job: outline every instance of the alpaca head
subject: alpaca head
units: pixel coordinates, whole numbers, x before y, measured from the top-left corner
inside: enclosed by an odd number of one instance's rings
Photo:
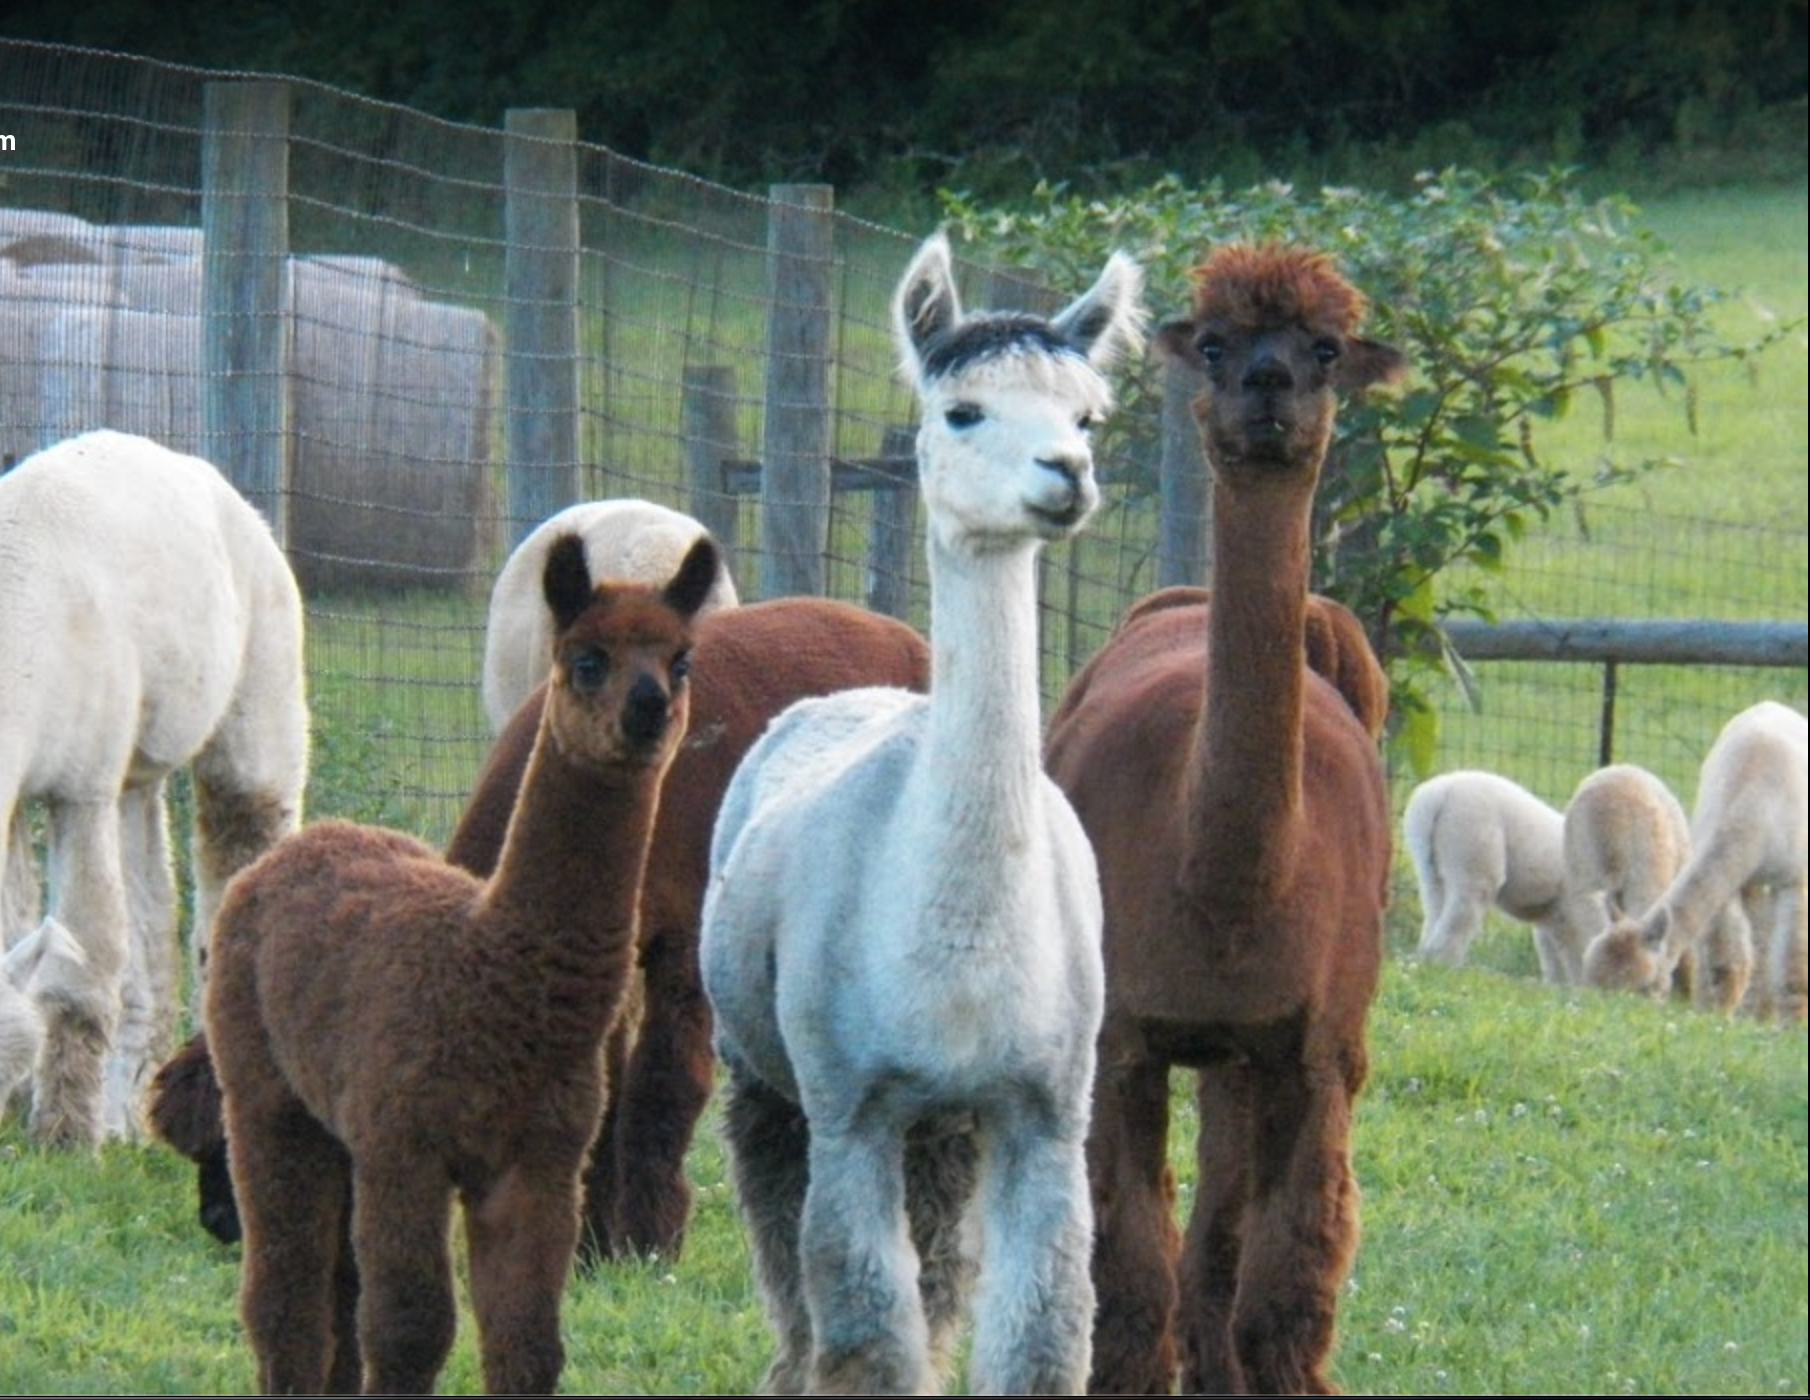
[[[1583,974],[1586,985],[1617,991],[1642,992],[1655,997],[1664,997],[1670,989],[1671,971],[1663,955],[1669,916],[1664,908],[1654,911],[1655,930],[1648,932],[1641,922],[1624,913],[1606,895],[1599,897],[1608,926],[1590,942],[1585,952]]]
[[[1090,432],[1113,404],[1105,370],[1141,340],[1141,273],[1135,261],[1115,253],[1093,286],[1052,319],[1021,313],[964,313],[955,284],[950,246],[940,232],[922,244],[896,290],[892,315],[903,362],[921,400],[922,415],[917,444],[920,478],[931,526],[945,544],[978,550],[1067,537],[1079,529],[1098,502]]]
[[[1205,389],[1193,406],[1208,456],[1217,473],[1307,471],[1316,476],[1331,438],[1338,394],[1401,378],[1407,362],[1397,349],[1356,335],[1367,305],[1364,297],[1344,280],[1326,254],[1280,245],[1233,245],[1218,250],[1191,273],[1196,292],[1190,315],[1162,326],[1161,347],[1205,376]]]
[[[550,547],[543,573],[543,591],[554,625],[553,661],[544,721],[563,758],[594,769],[663,767],[676,751],[689,717],[688,673],[692,623],[716,581],[720,563],[717,548],[709,536],[701,537],[685,556],[672,579],[662,587],[591,581],[582,536],[563,533]]]

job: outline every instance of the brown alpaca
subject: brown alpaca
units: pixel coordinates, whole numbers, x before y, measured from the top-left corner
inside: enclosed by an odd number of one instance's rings
[[[718,574],[715,544],[700,539],[663,591],[640,585],[592,587],[580,538],[571,535],[549,551],[543,588],[555,625],[554,667],[539,733],[494,875],[481,882],[409,835],[343,822],[319,822],[284,842],[235,880],[220,912],[210,956],[205,1026],[223,1093],[231,1166],[245,1236],[240,1304],[265,1394],[319,1391],[430,1394],[454,1339],[455,1311],[448,1224],[455,1194],[462,1204],[485,1383],[491,1393],[551,1393],[564,1365],[558,1313],[578,1234],[579,1176],[604,1103],[601,1046],[631,972],[638,898],[662,780],[687,726],[690,623]]]
[[[795,596],[701,617],[694,627],[691,728],[666,777],[643,886],[639,956],[645,982],[639,1026],[619,1017],[609,1034],[609,1106],[587,1170],[581,1254],[587,1258],[656,1252],[673,1259],[682,1247],[692,1198],[683,1163],[715,1075],[709,1008],[702,995],[697,964],[698,929],[715,814],[735,766],[772,717],[798,699],[864,685],[886,685],[921,691],[928,686],[929,653],[922,636],[905,624],[838,601]],[[150,1120],[159,1136],[197,1164],[200,1219],[209,1233],[229,1244],[239,1238],[215,1079],[199,1034],[163,1067],[152,1086]],[[535,692],[499,735],[446,852],[446,859],[482,878],[494,869],[538,729],[545,692]]]
[[[692,1198],[683,1163],[713,1083],[712,1019],[700,982],[698,942],[712,831],[724,791],[741,759],[773,717],[799,699],[872,684],[924,691],[929,683],[929,650],[922,636],[905,624],[842,602],[793,596],[732,609],[700,619],[695,631],[692,731],[667,777],[642,896],[639,961],[644,980],[642,1013],[636,1026],[623,1019],[610,1034],[613,1091],[586,1176],[584,1250],[607,1257],[652,1253],[675,1258],[682,1246]],[[519,783],[542,700],[538,692],[521,707],[500,735],[478,783],[477,793],[449,844],[448,859],[477,869],[492,851]]]
[[[1294,249],[1229,247],[1196,269],[1193,315],[1163,328],[1162,345],[1205,375],[1194,410],[1214,477],[1214,591],[1137,607],[1071,685],[1051,721],[1047,761],[1097,847],[1104,896],[1107,993],[1089,1149],[1096,1208],[1094,1393],[1169,1393],[1179,1364],[1187,1393],[1335,1393],[1325,1371],[1333,1341],[1337,1296],[1357,1248],[1358,1195],[1350,1164],[1351,1113],[1367,1069],[1365,1026],[1379,971],[1390,855],[1390,812],[1375,739],[1386,710],[1386,686],[1348,612],[1308,594],[1311,505],[1341,392],[1399,376],[1405,364],[1397,351],[1354,335],[1365,304],[1324,256]],[[1200,1125],[1196,1205],[1182,1243],[1172,1217],[1173,1186],[1165,1164],[1170,1068],[1197,1070]]]

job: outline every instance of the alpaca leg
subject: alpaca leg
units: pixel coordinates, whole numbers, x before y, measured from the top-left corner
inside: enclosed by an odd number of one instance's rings
[[[240,1307],[250,1344],[258,1362],[260,1392],[266,1394],[323,1394],[330,1383],[346,1381],[336,1358],[346,1342],[337,1333],[338,1279],[343,1263],[350,1164],[343,1147],[294,1101],[281,1096],[265,1101],[252,1089],[228,1101],[230,1148],[244,1238]]]
[[[391,1152],[376,1170],[361,1162],[354,1167],[352,1239],[359,1270],[358,1334],[365,1363],[366,1393],[430,1395],[454,1340],[456,1317],[448,1234],[452,1195],[450,1183],[435,1180],[430,1165],[410,1159],[405,1152]]]
[[[50,871],[53,917],[68,930],[83,954],[79,964],[70,963],[67,976],[36,988],[45,1032],[34,1091],[30,1131],[39,1142],[63,1146],[98,1144],[103,1132],[103,1071],[119,1017],[120,988],[128,957],[128,912],[121,870],[118,803],[111,799],[53,804]]]
[[[1349,1159],[1351,1078],[1334,1070],[1296,1064],[1253,1077],[1252,1206],[1247,1230],[1234,1329],[1239,1357],[1250,1392],[1260,1394],[1339,1394],[1324,1372],[1334,1344],[1337,1296],[1354,1259],[1358,1236],[1358,1190]]]
[[[142,1100],[150,1077],[171,1052],[179,997],[176,893],[171,865],[165,781],[161,779],[125,790],[120,799],[121,854],[129,916],[130,944],[122,994],[121,1021],[107,1068],[105,1115],[108,1135],[135,1140],[143,1136]]]
[[[1549,985],[1567,986],[1582,984],[1582,950],[1572,946],[1561,929],[1549,923],[1536,923],[1533,934],[1542,980]]]
[[[561,1299],[576,1247],[578,1194],[576,1167],[551,1154],[530,1167],[517,1166],[478,1200],[466,1201],[466,1230],[469,1244],[471,1298],[479,1330],[486,1389],[491,1394],[553,1394],[565,1361],[559,1325]]]
[[[959,1325],[966,1314],[977,1262],[967,1241],[966,1216],[979,1179],[979,1151],[971,1118],[963,1114],[957,1118],[929,1120],[915,1125],[907,1138],[905,1161],[907,1205],[913,1245],[919,1260],[919,1287],[929,1335],[932,1370],[941,1382],[949,1377]]]
[[[1088,1384],[1095,1297],[1089,1268],[1092,1226],[1081,1112],[1071,1116],[1072,1137],[1053,1127],[1041,1106],[1034,1112],[1015,1111],[986,1125],[981,1204],[986,1236],[970,1376],[972,1393],[1008,1395],[1079,1395]]]
[[[619,1257],[613,1234],[611,1222],[615,1214],[620,1109],[633,1037],[626,1017],[619,1015],[605,1038],[602,1054],[606,1092],[605,1108],[585,1162],[582,1181],[580,1231],[576,1257],[579,1268],[588,1272],[601,1262]]]
[[[730,1065],[722,1098],[725,1149],[740,1211],[748,1230],[758,1287],[777,1348],[762,1385],[763,1395],[804,1395],[811,1352],[811,1325],[804,1295],[799,1233],[808,1180],[809,1129],[802,1111],[794,1104]]]
[[[1750,991],[1765,979],[1754,977],[1757,936],[1763,934],[1763,926],[1750,921],[1750,911],[1741,901],[1727,905],[1713,917],[1695,947],[1685,950],[1691,960],[1693,1001],[1699,1009],[1727,1015],[1739,1008]]]
[[[261,765],[234,767],[249,763],[230,733],[218,736],[196,760],[192,770],[194,794],[194,911],[191,930],[191,974],[194,986],[202,986],[207,946],[220,900],[229,879],[299,824],[303,756],[286,757],[287,748],[272,757],[274,770],[268,780],[260,781]]]
[[[1756,931],[1763,927],[1767,930],[1768,943],[1763,953],[1770,1014],[1781,1021],[1805,1021],[1810,1002],[1810,950],[1807,946],[1807,903],[1805,882],[1777,886],[1770,893],[1765,924],[1754,924]]]
[[[619,1254],[679,1257],[693,1200],[684,1161],[714,1080],[715,1063],[711,1048],[712,1016],[702,989],[695,929],[683,934],[673,930],[655,933],[644,954],[645,1002],[639,1031],[620,1092],[614,1151],[615,1191],[610,1233]]]
[[[1176,1260],[1179,1242],[1173,1216],[1174,1182],[1166,1163],[1169,1100],[1167,1066],[1157,1062],[1117,1063],[1103,1040],[1088,1149],[1095,1218],[1093,1276],[1098,1297],[1092,1348],[1091,1394],[1169,1394],[1174,1381],[1176,1358],[1173,1325],[1176,1300]]]
[[[0,859],[0,952],[10,949],[36,927],[41,917],[41,886],[25,804],[16,805],[7,824],[0,828],[0,843],[4,843],[4,857]]]
[[[1250,1159],[1253,1090],[1248,1066],[1231,1064],[1201,1070],[1197,1090],[1199,1124],[1196,1155],[1196,1198],[1185,1235],[1180,1271],[1178,1322],[1184,1392],[1200,1394],[1245,1394],[1245,1381],[1236,1346],[1234,1325],[1247,1205],[1251,1194]]]
[[[362,1394],[363,1363],[358,1330],[358,1307],[361,1290],[359,1273],[351,1233],[352,1206],[350,1169],[345,1174],[341,1212],[340,1245],[335,1263],[333,1286],[332,1359],[329,1367],[327,1389],[330,1394]]]
[[[1483,925],[1490,900],[1484,890],[1447,884],[1436,914],[1424,929],[1418,953],[1423,960],[1456,967],[1465,964],[1470,946]]]
[[[799,1234],[800,1258],[814,1341],[810,1392],[823,1395],[926,1394],[933,1388],[927,1328],[917,1283],[917,1262],[911,1246],[904,1199],[903,1135],[885,1129],[828,1133],[812,1123],[808,1182]]]

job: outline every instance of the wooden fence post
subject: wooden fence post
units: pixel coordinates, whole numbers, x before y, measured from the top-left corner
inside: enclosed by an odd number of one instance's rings
[[[735,411],[736,374],[732,365],[685,366],[682,376],[681,405],[681,428],[690,513],[703,524],[733,557],[739,540],[739,511],[737,497],[725,489],[722,463],[733,455],[736,442]]]
[[[914,482],[872,490],[866,600],[869,609],[906,621],[911,601],[912,559],[918,490]],[[913,461],[915,454],[915,432],[911,427],[896,426],[886,429],[880,451],[881,458]]]
[[[506,227],[505,278],[506,361],[505,447],[511,547],[540,523],[580,497],[578,318],[579,242],[575,112],[555,109],[512,109],[506,113],[505,141]]]
[[[824,593],[831,489],[829,377],[833,188],[825,185],[775,185],[770,192],[768,239],[769,313],[766,350],[767,373],[762,454],[762,550],[760,597]]]
[[[202,277],[203,451],[267,519],[280,546],[288,545],[288,356],[290,341],[287,311],[289,89],[277,81],[215,81],[205,84],[202,147],[203,272]]]
[[[1210,524],[1211,514],[1210,475],[1190,405],[1199,386],[1192,370],[1166,356],[1162,373],[1161,441],[1159,462],[1160,520],[1158,587],[1209,584],[1212,565]]]

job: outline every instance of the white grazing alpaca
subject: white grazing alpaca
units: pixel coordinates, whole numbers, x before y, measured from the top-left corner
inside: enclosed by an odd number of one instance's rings
[[[199,949],[227,879],[297,823],[305,779],[308,722],[304,696],[301,599],[289,567],[261,517],[209,463],[127,434],[94,431],[36,453],[0,479],[0,843],[19,838],[21,803],[45,803],[50,831],[50,921],[67,933],[79,958],[59,958],[63,974],[37,985],[43,1036],[33,1087],[32,1132],[41,1141],[75,1145],[138,1132],[138,1093],[170,1047],[178,992],[177,919],[165,800],[167,775],[186,764],[193,775],[196,813],[194,931]],[[0,849],[0,870],[18,871],[14,855]]]
[[[1094,856],[1069,805],[1041,770],[1036,567],[1039,546],[1077,532],[1097,501],[1089,429],[1111,403],[1102,369],[1138,338],[1140,270],[1115,254],[1093,287],[1052,320],[1017,314],[962,314],[947,242],[939,233],[918,250],[894,296],[894,326],[923,411],[916,447],[927,521],[933,667],[929,697],[872,688],[793,705],[750,751],[728,789],[715,830],[700,957],[726,1077],[725,1138],[777,1352],[765,1382],[769,1393],[924,1393],[943,1379],[973,1266],[963,1253],[959,1220],[971,1196],[979,1206],[983,1241],[969,1381],[974,1393],[1082,1394],[1090,1366],[1092,1215],[1083,1153],[1102,993],[1100,898]]]
[[[547,554],[552,542],[566,533],[582,537],[592,578],[658,584],[671,578],[705,527],[690,515],[644,499],[624,498],[582,502],[566,507],[535,528],[513,549],[494,582],[488,613],[482,681],[483,704],[493,732],[499,733],[529,694],[545,680],[551,663],[551,628],[540,588]],[[725,562],[699,616],[738,604],[738,594]]]
[[[1460,770],[1430,778],[1413,790],[1403,816],[1403,836],[1416,870],[1423,910],[1419,957],[1453,966],[1462,965],[1491,905],[1513,918],[1533,925],[1543,979],[1556,984],[1574,980],[1567,975],[1563,927],[1564,856],[1563,815],[1509,778],[1478,770]]]
[[[1610,764],[1589,774],[1579,784],[1564,811],[1565,883],[1559,927],[1567,984],[1582,984],[1586,948],[1613,918],[1623,913],[1640,916],[1660,897],[1690,857],[1689,821],[1680,802],[1660,778],[1636,764]]]
[[[1689,950],[1697,950],[1698,977],[1713,984],[1698,1000],[1728,1006],[1740,1000],[1740,965],[1718,970],[1716,949],[1703,947],[1704,936],[1723,920],[1745,920],[1761,963],[1748,1009],[1782,1019],[1805,1020],[1810,969],[1806,967],[1807,788],[1810,784],[1810,743],[1805,716],[1785,705],[1765,700],[1739,713],[1725,725],[1703,761],[1691,824],[1692,855],[1656,903],[1639,918],[1621,917],[1588,946],[1585,978],[1593,985],[1665,994],[1677,962]],[[1723,934],[1725,955],[1738,959],[1739,934]]]

